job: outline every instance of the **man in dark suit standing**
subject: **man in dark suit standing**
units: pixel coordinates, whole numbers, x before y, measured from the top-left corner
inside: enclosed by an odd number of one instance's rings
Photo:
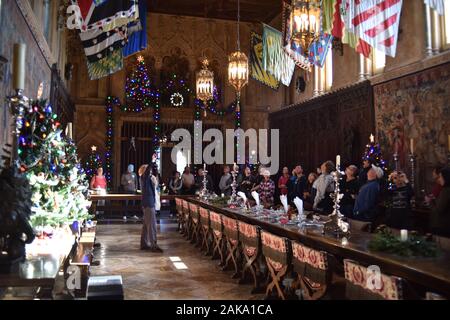
[[[140,167],[139,172],[142,194],[143,220],[143,226],[141,236],[141,250],[148,250],[154,252],[164,252],[157,244],[157,225],[156,221],[155,198],[156,192],[155,188],[156,184],[156,178],[152,174],[152,167],[156,164],[152,164],[148,165],[144,165]]]

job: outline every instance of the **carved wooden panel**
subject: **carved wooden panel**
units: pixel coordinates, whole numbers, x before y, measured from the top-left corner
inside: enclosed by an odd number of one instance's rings
[[[355,163],[359,164],[365,145],[371,132],[374,132],[373,99],[372,88],[369,82],[363,82],[322,96],[269,115],[270,129],[280,129],[280,167],[287,165],[291,170],[296,164],[301,164],[305,169],[313,171],[323,162],[327,160],[335,160],[337,154],[341,154],[343,164]]]

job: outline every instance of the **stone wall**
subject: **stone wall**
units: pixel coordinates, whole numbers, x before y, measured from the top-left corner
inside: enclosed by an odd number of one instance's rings
[[[26,63],[27,67],[26,71],[25,94],[29,97],[35,97],[40,83],[43,82],[47,84],[46,89],[46,97],[49,93],[49,86],[51,75],[50,67],[42,53],[19,8],[16,1],[0,1],[0,56],[4,57],[6,61],[1,71],[0,78],[0,147],[7,141],[10,141],[9,118],[9,111],[5,102],[6,95],[12,94],[12,71],[13,49],[14,43],[22,42],[27,44]]]

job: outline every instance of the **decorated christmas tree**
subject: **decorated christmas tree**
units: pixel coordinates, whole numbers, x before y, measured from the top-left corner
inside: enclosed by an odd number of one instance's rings
[[[126,107],[132,111],[139,112],[151,106],[152,106],[152,100],[156,93],[151,83],[149,72],[146,65],[143,57],[139,56],[135,67],[130,76],[126,80],[125,88],[126,100]]]
[[[98,168],[103,166],[103,164],[99,153],[97,153],[97,149],[96,145],[91,147],[91,152],[87,159],[84,161],[83,166],[86,176],[89,182],[94,175],[95,175],[96,171]]]
[[[382,169],[384,173],[384,176],[387,177],[388,169],[387,164],[383,157],[380,145],[376,143],[373,135],[370,135],[370,139],[368,145],[367,143],[366,148],[362,159],[364,160],[368,160],[374,165]]]
[[[88,187],[84,173],[79,162],[75,144],[63,136],[57,117],[52,111],[51,107],[45,104],[45,101],[33,102],[31,112],[27,114],[24,120],[25,124],[20,135],[18,152],[21,163],[21,169],[29,180],[32,192],[32,209],[31,223],[34,228],[39,229],[46,227],[57,227],[86,219],[89,215],[88,210],[90,203],[86,198]]]

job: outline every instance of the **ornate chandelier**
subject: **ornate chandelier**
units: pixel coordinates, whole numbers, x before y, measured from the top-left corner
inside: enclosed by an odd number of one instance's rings
[[[209,100],[213,98],[214,82],[214,73],[208,69],[209,61],[205,57],[202,62],[203,66],[201,70],[196,74],[196,94],[197,98],[205,103]]]
[[[235,88],[237,95],[237,104],[236,111],[239,112],[240,110],[239,102],[241,89],[248,83],[249,68],[247,55],[240,51],[240,31],[239,27],[240,23],[240,1],[238,0],[237,30],[237,51],[229,55],[228,74],[228,79],[230,84]]]
[[[310,45],[319,38],[321,27],[321,0],[292,0],[292,8],[289,20],[292,40],[302,47],[304,52],[308,53]]]

